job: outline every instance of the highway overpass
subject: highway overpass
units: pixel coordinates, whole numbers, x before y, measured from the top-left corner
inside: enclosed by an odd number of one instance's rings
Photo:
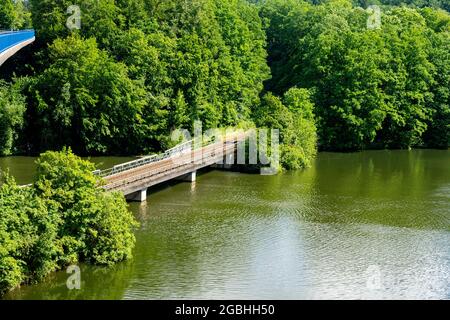
[[[12,31],[0,32],[0,66],[8,59],[20,50],[35,41],[35,34],[34,30],[24,30],[22,31]]]

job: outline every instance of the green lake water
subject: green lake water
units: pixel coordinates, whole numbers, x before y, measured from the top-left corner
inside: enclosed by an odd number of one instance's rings
[[[81,265],[81,290],[67,290],[66,282],[69,275],[64,271],[53,273],[38,285],[24,286],[5,295],[5,299],[307,299],[420,299],[450,299],[450,150],[415,150],[411,151],[369,151],[358,153],[320,153],[311,169],[271,176],[220,171],[203,171],[195,183],[170,183],[151,190],[146,204],[132,203],[130,207],[142,225],[136,233],[137,241],[133,259],[109,268]],[[18,157],[0,158],[0,169],[8,168],[21,184],[30,183],[34,173],[33,159]],[[128,160],[121,158],[93,158],[96,163],[102,162],[104,167]]]

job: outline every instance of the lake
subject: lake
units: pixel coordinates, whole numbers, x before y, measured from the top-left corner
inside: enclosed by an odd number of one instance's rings
[[[413,150],[409,151],[368,151],[357,153],[320,153],[312,168],[304,171],[287,172],[274,176],[207,170],[198,175],[196,183],[170,183],[151,189],[146,203],[131,203],[130,207],[142,225],[136,233],[137,241],[133,259],[108,268],[81,264],[81,290],[68,290],[65,283],[69,275],[64,271],[53,273],[41,283],[17,289],[5,295],[4,299],[450,299],[450,150]],[[21,184],[30,183],[34,173],[34,159],[22,157],[0,158],[0,169],[8,168]],[[123,158],[92,158],[104,167],[128,160]]]

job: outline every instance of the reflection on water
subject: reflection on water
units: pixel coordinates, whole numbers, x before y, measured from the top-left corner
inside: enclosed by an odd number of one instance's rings
[[[64,285],[68,275],[63,272],[54,273],[41,284],[21,288],[6,295],[6,299],[86,299],[219,298],[256,299],[260,298],[291,299],[442,298],[450,298],[450,151],[417,150],[413,151],[373,151],[351,154],[322,153],[311,170],[300,172],[291,172],[276,176],[266,176],[214,171],[206,172],[199,176],[196,184],[174,183],[151,191],[147,204],[130,204],[142,227],[136,232],[137,242],[133,260],[107,269],[81,265],[82,290],[68,291]],[[377,286],[370,285],[375,276]]]
[[[16,181],[19,185],[23,185],[32,183],[35,174],[36,166],[35,162],[37,158],[33,157],[27,157],[15,156],[13,157],[0,157],[0,171],[8,171],[14,177]],[[105,169],[124,162],[130,161],[136,158],[124,157],[88,157],[90,158],[83,158],[96,164],[97,169]]]

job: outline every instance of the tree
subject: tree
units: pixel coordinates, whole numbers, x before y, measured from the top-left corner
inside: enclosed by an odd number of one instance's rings
[[[383,127],[379,132],[378,141],[382,141],[383,146],[407,148],[423,144],[422,136],[425,131],[432,112],[428,106],[432,100],[430,89],[433,79],[432,75],[434,67],[429,60],[429,50],[431,46],[427,37],[427,29],[423,18],[415,9],[401,8],[394,8],[384,19],[386,26],[383,27],[386,47],[390,53],[390,58],[387,64],[383,66],[385,74],[384,90],[388,96],[387,108],[388,108],[387,116],[384,120]]]
[[[53,202],[57,204],[59,214],[63,222],[59,230],[58,235],[63,246],[64,254],[58,259],[65,264],[77,261],[86,261],[98,264],[110,264],[130,258],[135,241],[133,230],[137,225],[132,214],[128,209],[123,195],[119,193],[109,193],[99,188],[98,178],[92,173],[95,168],[92,163],[82,160],[73,154],[70,149],[66,149],[61,152],[47,152],[41,155],[37,162],[37,174],[34,186],[39,197],[49,202]]]
[[[56,257],[59,249],[56,238],[57,228],[61,221],[55,210],[47,207],[45,201],[37,197],[34,191],[29,188],[20,188],[11,177],[6,174],[2,178],[3,182],[0,186],[0,228],[0,294],[23,283],[29,283],[39,280],[50,272],[57,269]]]
[[[15,19],[14,1],[10,0],[0,0],[0,29],[12,29]]]
[[[30,0],[33,24],[37,35],[37,43],[40,48],[45,49],[46,45],[51,44],[54,40],[64,38],[74,33],[78,33],[86,38],[95,37],[101,48],[111,44],[116,35],[120,30],[122,18],[114,0],[81,0],[76,3],[80,10],[81,20],[81,30],[72,30],[66,27],[66,22],[73,13],[67,12],[68,8],[74,4],[73,1],[65,0]],[[41,63],[46,64],[45,57]]]
[[[310,93],[307,89],[292,88],[287,91],[282,100],[271,93],[266,94],[263,98],[261,106],[255,109],[253,115],[256,125],[260,128],[277,129],[280,131],[281,165],[287,169],[299,169],[309,167],[316,155],[317,149],[317,138],[315,122],[313,111],[313,105],[310,100]]]
[[[445,137],[439,140],[446,140],[446,107],[448,103],[445,92],[447,64],[436,60],[435,50],[446,56],[432,29],[440,29],[439,33],[448,34],[448,30],[447,13],[430,9],[421,10],[404,7],[395,7],[383,11],[381,30],[369,30],[366,26],[368,13],[358,8],[352,8],[351,3],[345,0],[332,0],[316,6],[301,1],[285,0],[268,0],[261,6],[261,16],[268,21],[267,32],[269,47],[269,60],[273,75],[266,88],[281,96],[293,86],[304,87],[312,90],[321,148],[331,150],[359,150],[372,147],[405,148],[424,145],[425,132],[432,126]],[[439,126],[434,126],[433,113],[438,120]],[[442,84],[436,93],[434,82]],[[433,17],[438,11],[441,18]]]
[[[128,208],[124,196],[116,192],[109,193],[99,187],[102,182],[91,172],[96,168],[92,163],[80,159],[67,148],[60,152],[45,152],[37,161],[37,174],[33,185],[28,187],[19,187],[6,173],[0,186],[0,260],[0,294],[23,283],[32,283],[40,280],[49,273],[73,263],[86,262],[95,264],[108,265],[131,258],[135,240],[133,231],[138,225]]]
[[[81,30],[70,30],[66,27],[68,0],[32,0],[33,21],[37,32],[36,54],[29,69],[35,73],[27,77],[23,92],[28,106],[23,137],[32,137],[31,141],[23,141],[27,151],[41,151],[69,145],[82,154],[125,154],[148,153],[165,149],[172,145],[168,138],[172,130],[180,127],[191,129],[194,120],[202,120],[204,128],[234,126],[251,121],[259,105],[270,115],[267,105],[277,105],[274,101],[261,101],[260,97],[269,92],[281,98],[292,88],[306,88],[313,104],[319,144],[323,150],[359,150],[369,148],[408,148],[416,146],[444,146],[447,139],[447,74],[446,43],[450,27],[449,13],[426,6],[446,6],[442,1],[376,1],[327,0],[321,1],[283,0],[250,1],[238,0],[116,0],[83,0],[78,2],[81,12]],[[370,13],[354,4],[365,6],[375,3],[382,5],[382,29],[368,29],[367,22]],[[396,6],[406,2],[410,6]]]
[[[23,116],[25,112],[25,98],[20,93],[19,85],[10,85],[0,80],[0,155],[10,155],[15,149],[15,143],[17,139],[19,130],[20,130],[24,122]]]
[[[312,96],[311,92],[307,89],[294,87],[288,90],[283,97],[283,101],[289,110],[293,115],[294,124],[293,129],[293,135],[290,142],[290,148],[285,150],[282,160],[286,169],[294,169],[310,167],[317,153],[317,138],[316,117],[314,113],[314,105],[311,100]],[[297,152],[301,155],[295,156],[297,164],[292,164],[288,159],[288,153],[291,159],[293,158],[292,153],[294,153]]]
[[[422,14],[426,20],[428,25],[434,30],[430,32],[430,40],[432,44],[430,59],[434,66],[434,78],[431,90],[433,98],[429,106],[433,113],[432,118],[427,123],[428,128],[424,135],[424,141],[428,147],[441,148],[447,149],[450,144],[450,16],[442,12],[429,9],[423,9]]]
[[[28,6],[28,3],[23,0],[14,0],[15,20],[13,21],[12,28],[15,29],[26,29],[31,28],[32,24],[31,19],[31,13]]]
[[[7,29],[5,30],[13,29],[17,30],[18,29],[27,28],[31,27],[31,14],[25,4],[23,0],[0,0],[0,29]]]
[[[34,145],[37,150],[58,149],[66,145],[73,146],[80,153],[100,154],[107,153],[135,153],[143,147],[139,145],[143,141],[146,132],[142,117],[147,97],[142,83],[129,79],[127,67],[121,63],[114,62],[105,51],[98,49],[95,39],[82,40],[75,35],[62,40],[56,40],[50,47],[50,66],[30,82],[28,87],[29,105],[27,112],[29,119],[34,119],[28,123],[28,130],[34,132]]]
[[[140,103],[130,109],[139,107],[139,121],[129,118],[122,118],[120,123],[140,134],[126,133],[137,141],[133,148],[117,148],[108,143],[81,141],[82,150],[78,148],[78,136],[83,137],[83,126],[79,118],[63,131],[53,132],[40,131],[42,139],[33,143],[36,150],[43,150],[47,147],[58,148],[63,144],[72,145],[77,152],[115,153],[119,149],[126,153],[138,153],[164,149],[169,145],[168,136],[173,129],[183,127],[190,128],[195,120],[201,120],[206,128],[233,125],[250,120],[250,108],[258,103],[264,80],[269,78],[269,69],[266,62],[265,35],[257,8],[243,0],[223,1],[216,0],[162,1],[129,0],[113,1],[82,0],[79,4],[82,13],[80,30],[69,31],[64,24],[69,15],[65,13],[70,2],[52,0],[32,1],[34,22],[40,44],[37,59],[39,72],[26,95],[31,99],[32,108],[29,118],[37,119],[36,124],[45,128],[55,128],[49,111],[42,113],[36,110],[57,110],[56,116],[62,115],[62,123],[69,123],[74,109],[73,99],[77,98],[80,90],[73,86],[83,87],[83,91],[95,100],[95,83],[104,83],[105,73],[99,74],[92,82],[84,81],[83,77],[91,77],[92,71],[86,67],[73,69],[73,61],[87,63],[75,50],[93,51],[86,48],[82,49],[70,39],[76,38],[86,43],[96,38],[97,47],[110,63],[109,67],[118,62],[127,69],[127,77],[146,92],[144,104]],[[55,54],[62,42],[74,56]],[[72,78],[83,80],[76,84],[66,81],[68,71],[78,75]],[[102,123],[96,125],[90,134],[101,135]],[[120,144],[116,134],[110,136]],[[69,137],[69,131],[75,132],[75,137]],[[36,129],[30,122],[29,131]],[[80,77],[80,69],[87,71]],[[107,117],[106,112],[94,108]],[[114,107],[118,102],[113,98]],[[131,94],[137,90],[130,89]]]

